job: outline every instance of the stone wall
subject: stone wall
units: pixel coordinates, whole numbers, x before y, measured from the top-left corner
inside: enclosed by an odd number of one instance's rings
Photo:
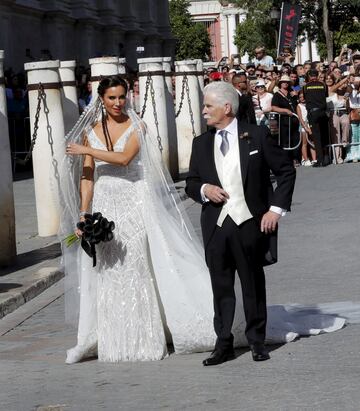
[[[53,59],[68,60],[76,59],[79,64],[88,65],[88,58],[110,55],[126,57],[130,69],[137,69],[136,58],[142,57],[173,56],[174,42],[170,29],[168,11],[168,0],[104,0],[100,2],[96,0],[0,0],[0,49],[4,49],[7,57],[5,65],[19,72],[23,67],[24,62]],[[137,52],[137,47],[143,47],[143,51]]]

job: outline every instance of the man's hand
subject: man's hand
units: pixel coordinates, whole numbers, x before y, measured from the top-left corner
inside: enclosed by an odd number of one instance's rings
[[[269,211],[263,215],[261,222],[261,232],[265,232],[267,234],[271,233],[275,231],[279,220],[281,216],[281,215],[272,211]]]
[[[215,203],[219,203],[226,202],[230,195],[221,188],[217,186],[209,184],[205,184],[207,185],[204,188],[204,195],[211,201]]]

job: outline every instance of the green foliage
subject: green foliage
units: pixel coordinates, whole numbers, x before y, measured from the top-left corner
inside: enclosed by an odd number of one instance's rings
[[[205,60],[209,59],[210,55],[211,42],[206,27],[200,23],[195,23],[191,20],[191,16],[188,8],[190,4],[190,0],[170,0],[169,5],[170,22],[173,34],[177,41],[175,51],[177,61],[178,60],[197,58]]]
[[[241,55],[247,52],[251,58],[254,57],[254,49],[258,46],[265,46],[268,54],[275,56],[276,52],[275,37],[275,26],[268,22],[260,21],[254,18],[249,18],[238,24],[234,38],[234,42],[237,46]]]
[[[236,44],[243,54],[246,50],[250,55],[258,44],[263,44],[273,56],[276,48],[273,34],[274,30],[274,22],[271,22],[270,15],[270,11],[273,7],[280,9],[282,0],[233,0],[236,5],[247,11],[247,17],[245,21],[239,24],[235,39]],[[355,22],[353,16],[360,17],[360,0],[328,0],[329,14],[329,28],[334,34],[334,46],[335,56],[339,52],[343,44],[348,44],[349,48],[356,49],[360,47],[359,23]],[[318,46],[320,56],[325,58],[327,55],[325,40],[325,35],[323,31],[323,17],[322,0],[297,0],[296,3],[300,3],[302,7],[302,19],[299,29],[299,33],[307,32],[310,39],[315,40]]]
[[[258,46],[265,46],[268,54],[274,57],[276,56],[276,37],[275,33],[278,28],[278,22],[270,20],[270,12],[273,7],[281,8],[281,0],[237,0],[234,2],[239,7],[246,11],[246,19],[242,22],[238,24],[234,41],[239,50],[240,54],[248,53],[251,58],[254,56],[254,49]]]

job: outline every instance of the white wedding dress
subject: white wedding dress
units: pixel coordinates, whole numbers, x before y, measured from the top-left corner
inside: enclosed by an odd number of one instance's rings
[[[64,253],[65,265],[69,271],[80,261],[77,285],[70,288],[80,293],[77,345],[67,351],[66,363],[75,363],[85,358],[97,355],[99,360],[104,362],[158,360],[167,356],[167,343],[172,342],[176,354],[213,350],[216,338],[213,328],[213,305],[210,278],[204,259],[202,247],[178,200],[174,186],[168,182],[156,153],[157,148],[144,140],[144,134],[138,129],[142,149],[127,167],[122,167],[95,160],[95,179],[92,212],[101,212],[107,218],[115,222],[114,240],[97,245],[97,266],[93,268],[91,259],[79,248],[75,257],[67,257]],[[346,316],[354,323],[360,318],[359,304],[335,303],[321,306],[305,307],[297,305],[277,305],[268,307],[267,343],[279,343],[292,341],[300,335],[311,335],[338,330],[344,326]],[[246,346],[247,342],[244,334],[245,324],[239,280],[236,275],[236,286],[237,304],[233,329],[235,346]],[[135,126],[134,122],[114,145],[114,151],[122,151]],[[89,143],[94,149],[107,150],[92,128],[87,134]],[[64,163],[68,168],[70,163]]]

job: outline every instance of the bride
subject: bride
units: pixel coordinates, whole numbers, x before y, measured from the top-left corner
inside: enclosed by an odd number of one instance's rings
[[[101,212],[107,219],[115,222],[114,240],[97,245],[97,266],[92,268],[92,261],[79,247],[63,248],[63,258],[66,275],[66,318],[78,327],[77,345],[67,351],[66,363],[74,363],[97,354],[99,361],[111,362],[147,360],[159,360],[167,356],[167,342],[172,342],[176,354],[212,350],[216,338],[213,328],[213,312],[212,293],[208,271],[203,260],[203,249],[185,212],[169,175],[162,163],[160,153],[142,121],[126,102],[127,84],[118,75],[101,80],[98,90],[99,97],[87,108],[66,138],[66,155],[61,165],[62,216],[60,230],[61,237],[70,233],[86,212]],[[327,314],[334,312],[335,306],[306,308],[294,306],[268,306],[267,343],[290,342],[299,336],[334,331],[343,327],[346,319]],[[233,330],[236,345],[247,345],[244,333],[245,321],[242,306],[240,284],[237,283],[237,305]]]

